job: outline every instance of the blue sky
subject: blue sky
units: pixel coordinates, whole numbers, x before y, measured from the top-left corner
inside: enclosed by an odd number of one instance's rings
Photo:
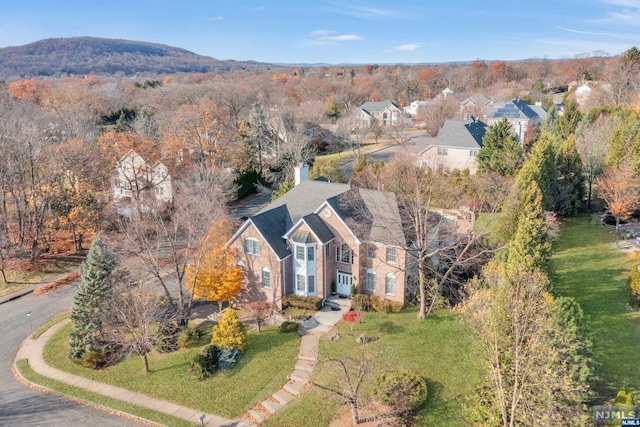
[[[340,1],[334,0],[296,1],[158,0],[63,1],[49,0],[16,1],[0,0],[0,47],[24,45],[44,38],[82,36],[116,38],[161,43],[221,59],[251,60],[276,63],[414,63],[483,60],[512,60],[536,57],[563,58],[598,50],[617,55],[632,46],[640,44],[640,0],[567,0],[563,1],[477,0],[396,0]]]

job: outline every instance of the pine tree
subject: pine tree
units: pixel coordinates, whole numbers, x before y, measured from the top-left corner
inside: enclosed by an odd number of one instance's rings
[[[213,325],[213,336],[211,342],[211,344],[219,348],[228,348],[235,349],[241,352],[245,351],[247,346],[247,341],[246,334],[235,310],[231,309],[227,309],[217,325]]]
[[[89,351],[104,351],[104,343],[101,335],[104,319],[104,315],[107,311],[106,303],[111,295],[113,273],[118,264],[115,254],[111,251],[100,233],[93,241],[87,257],[80,267],[81,281],[74,299],[74,305],[70,317],[73,323],[73,330],[70,335],[70,357],[80,359]]]
[[[483,138],[483,146],[480,150],[477,157],[479,173],[492,171],[504,176],[512,176],[517,172],[520,166],[522,151],[520,144],[514,138],[511,127],[507,119],[503,118],[502,120],[490,126]]]
[[[579,123],[582,119],[582,114],[578,107],[576,100],[570,100],[565,106],[562,116],[558,119],[556,127],[556,135],[562,140],[566,140],[569,136],[574,133]]]
[[[558,191],[554,210],[561,214],[574,215],[577,211],[579,206],[585,195],[585,191],[582,160],[576,148],[574,136],[572,134],[563,144],[557,157]]]
[[[507,266],[512,270],[518,269],[527,272],[537,270],[546,271],[551,251],[551,244],[547,233],[545,213],[542,207],[542,195],[536,181],[532,181],[522,192],[520,215],[515,233],[508,246]]]
[[[541,131],[545,131],[551,133],[555,133],[559,116],[555,107],[555,105],[552,105],[547,112],[540,125]]]
[[[556,152],[556,142],[551,134],[543,133],[538,140],[518,173],[516,181],[518,189],[522,192],[534,181],[537,183],[542,195],[542,205],[544,210],[551,210],[557,195],[557,175]]]

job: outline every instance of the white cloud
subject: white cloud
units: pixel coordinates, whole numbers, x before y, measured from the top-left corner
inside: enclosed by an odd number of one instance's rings
[[[418,44],[403,44],[396,47],[396,50],[405,51],[415,51],[419,49],[420,49],[421,46]]]
[[[327,30],[316,30],[311,32],[308,34],[315,36],[325,36],[329,34],[335,33],[335,31]]]
[[[325,36],[319,37],[320,40],[339,41],[349,41],[362,40],[362,37],[358,35],[354,34],[342,34],[344,35],[330,36]]]
[[[370,20],[393,19],[410,19],[414,17],[408,13],[396,10],[374,7],[355,6],[351,6],[344,11],[344,12],[360,18]]]

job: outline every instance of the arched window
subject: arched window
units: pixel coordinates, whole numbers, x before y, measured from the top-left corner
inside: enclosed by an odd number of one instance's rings
[[[376,272],[372,269],[368,269],[366,275],[366,290],[369,291],[374,291],[375,289]]]
[[[265,267],[263,268],[262,269],[262,287],[270,287],[270,272],[269,268]]]
[[[394,274],[392,273],[388,273],[385,278],[385,293],[391,295],[395,295],[396,287],[396,278]]]

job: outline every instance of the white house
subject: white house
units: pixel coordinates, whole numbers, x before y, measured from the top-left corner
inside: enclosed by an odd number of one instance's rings
[[[404,113],[408,114],[412,117],[414,117],[418,114],[420,107],[423,107],[427,105],[428,101],[422,101],[416,100],[412,102],[407,106],[403,108]]]
[[[488,126],[480,120],[447,120],[435,138],[422,136],[413,139],[414,144],[410,149],[411,154],[415,156],[417,165],[423,168],[446,170],[459,169],[469,169],[470,173],[475,173],[477,169],[477,155],[482,146],[482,141]]]
[[[141,215],[153,211],[156,206],[168,204],[172,201],[173,192],[171,176],[167,167],[160,162],[150,165],[134,150],[130,150],[116,162],[115,172],[112,178],[112,190],[118,214],[132,218],[135,211]]]

